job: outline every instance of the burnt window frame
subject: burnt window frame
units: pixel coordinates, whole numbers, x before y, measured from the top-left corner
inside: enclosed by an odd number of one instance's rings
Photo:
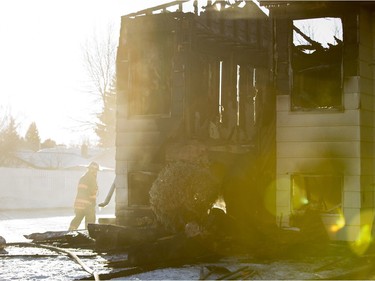
[[[166,31],[155,32],[155,33],[147,39],[149,44],[145,44],[144,37],[136,39],[132,38],[134,40],[131,45],[129,44],[127,48],[128,58],[128,118],[132,119],[150,117],[154,117],[167,118],[172,116],[172,91],[173,87],[172,83],[173,71],[173,63],[175,55],[176,42],[174,33]],[[137,67],[141,67],[139,73],[144,73],[146,69],[150,74],[156,71],[151,69],[151,64],[146,62],[145,54],[151,55],[152,48],[149,47],[153,47],[156,51],[154,58],[158,59],[161,64],[159,68],[161,75],[160,80],[163,80],[163,83],[153,83],[159,86],[162,85],[162,88],[158,91],[161,93],[160,100],[163,104],[164,109],[159,111],[155,111],[148,113],[143,109],[140,109],[141,97],[140,93],[142,90],[147,88],[142,85],[147,80],[136,76]],[[150,104],[155,105],[153,100]]]
[[[200,139],[209,137],[210,134],[209,129],[211,123],[215,123],[220,120],[220,103],[219,99],[220,81],[220,60],[214,55],[198,51],[193,54],[192,58],[193,62],[190,63],[191,71],[189,79],[191,81],[189,98],[191,102],[191,117],[193,121],[192,134],[194,138]]]
[[[322,16],[318,17],[311,17],[291,19],[291,35],[289,56],[290,66],[290,110],[293,112],[340,112],[344,111],[344,46],[343,39],[341,43],[338,41],[336,46],[340,45],[340,49],[333,47],[324,50],[328,50],[333,53],[334,51],[339,52],[340,56],[338,60],[338,69],[335,70],[340,73],[337,77],[337,81],[329,80],[334,82],[333,83],[327,82],[326,85],[331,84],[336,84],[336,94],[333,93],[333,89],[328,96],[331,99],[336,98],[335,102],[324,104],[324,102],[313,105],[314,101],[320,100],[313,93],[317,91],[310,91],[306,97],[312,97],[311,105],[307,105],[309,101],[302,102],[303,96],[300,92],[304,82],[309,83],[308,78],[310,78],[310,84],[314,85],[318,83],[320,79],[318,78],[326,78],[329,74],[330,69],[323,64],[322,63],[321,68],[317,68],[316,72],[326,71],[327,75],[319,74],[315,74],[319,76],[314,78],[314,73],[312,71],[310,75],[299,76],[299,81],[296,76],[295,56],[297,47],[294,43],[294,20],[307,20],[331,18],[341,19],[341,34],[344,39],[344,22],[343,17],[337,16],[332,17],[326,16]],[[329,55],[326,55],[326,60],[330,60]],[[320,94],[319,97],[324,98],[324,94]],[[306,80],[302,81],[305,76]],[[297,90],[297,82],[299,86]],[[296,100],[300,98],[300,101]]]
[[[306,210],[306,209],[318,211],[322,214],[336,214],[342,212],[344,199],[343,197],[344,185],[344,176],[341,174],[326,174],[322,173],[308,174],[295,173],[290,176],[290,198],[291,202],[290,207],[292,213],[296,212],[300,210]],[[340,186],[338,191],[336,191],[339,195],[339,202],[335,205],[331,206],[331,208],[328,208],[326,202],[320,198],[318,199],[323,202],[313,202],[319,205],[308,205],[312,202],[307,202],[313,195],[311,195],[311,190],[308,190],[305,186],[306,197],[310,197],[310,198],[306,198],[306,202],[300,202],[300,206],[296,206],[295,199],[295,195],[296,191],[295,188],[295,184],[296,178],[305,179],[316,180],[322,180],[326,179],[324,182],[328,182],[327,179],[331,178],[333,183],[334,178],[338,181]],[[322,197],[324,195],[329,196],[334,196],[329,191],[332,191],[333,187],[329,188],[325,188],[319,187],[322,189],[315,192],[318,193],[323,192]],[[303,189],[303,186],[298,188]],[[327,195],[327,191],[329,194]],[[336,210],[336,212],[333,211]]]
[[[238,142],[250,141],[253,133],[256,122],[255,108],[257,103],[257,95],[256,74],[257,68],[251,64],[237,60],[233,60],[226,58],[220,58],[217,64],[219,77],[218,78],[219,86],[217,91],[222,92],[217,95],[217,108],[218,124],[220,131],[220,136],[222,140]]]
[[[150,206],[150,199],[149,192],[151,188],[153,183],[157,179],[157,174],[152,172],[142,171],[132,171],[127,173],[128,195],[128,207],[146,207]],[[143,181],[142,190],[139,186],[142,182],[139,180],[137,184],[134,180],[134,177],[140,177],[140,178],[144,177],[146,179]],[[141,199],[139,198],[142,197],[142,194],[146,197]]]

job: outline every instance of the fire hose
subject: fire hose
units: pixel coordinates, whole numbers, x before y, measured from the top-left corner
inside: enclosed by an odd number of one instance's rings
[[[61,253],[65,253],[81,266],[83,269],[94,277],[94,280],[99,281],[99,275],[93,270],[83,263],[81,259],[75,254],[70,251],[56,247],[32,243],[22,242],[17,242],[13,243],[6,243],[6,246],[30,247],[44,248],[55,252]]]
[[[106,197],[104,202],[103,202],[98,205],[99,207],[103,207],[107,206],[111,199],[115,189],[115,182],[113,182],[109,191]]]

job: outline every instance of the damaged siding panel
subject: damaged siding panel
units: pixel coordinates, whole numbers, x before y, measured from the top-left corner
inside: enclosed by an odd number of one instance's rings
[[[366,79],[371,79],[373,75],[373,66],[370,64],[372,63],[371,59],[368,58],[367,60],[360,60],[359,63],[359,70],[360,76]]]
[[[278,95],[289,95],[291,90],[290,87],[290,79],[289,52],[289,46],[291,38],[291,28],[292,24],[291,20],[287,19],[278,19],[274,21],[277,28],[275,34],[275,42],[276,46],[274,46],[276,62],[275,60],[276,67],[275,71],[276,79],[276,86],[278,90]]]
[[[375,209],[374,198],[374,181],[375,159],[375,151],[374,142],[375,136],[374,85],[374,68],[373,64],[374,60],[374,39],[373,24],[374,26],[373,12],[366,9],[365,7],[360,10],[359,25],[359,73],[360,77],[359,84],[359,89],[361,105],[360,107],[361,117],[361,168],[362,166],[360,183],[361,195],[361,207],[362,212],[361,219],[361,225],[365,225],[366,223],[370,223],[364,214],[369,213],[373,214]]]
[[[356,13],[356,9],[355,7],[351,13],[347,13],[343,19],[343,23],[344,37],[343,39],[345,43],[344,54],[344,73],[345,77],[356,76],[358,75],[358,64],[359,48],[358,50],[359,36],[358,32],[359,26],[359,20],[358,13]]]
[[[183,101],[179,96],[183,95],[184,87],[184,61],[180,60],[173,63],[176,58],[176,40],[175,32],[179,27],[179,22],[174,17],[167,14],[161,14],[132,18],[123,17],[122,22],[117,61],[117,71],[118,91],[122,94],[117,103],[118,111],[117,125],[116,158],[118,167],[116,171],[121,183],[117,188],[119,192],[116,198],[116,217],[121,225],[134,218],[131,207],[141,204],[143,207],[148,201],[148,197],[144,195],[150,187],[150,183],[142,180],[143,173],[156,172],[160,169],[163,158],[164,145],[167,132],[172,131],[180,125],[181,111]],[[172,100],[172,93],[177,92],[176,99]]]
[[[323,174],[344,175],[343,190],[349,189],[359,194],[359,176],[361,172],[359,163],[360,157],[360,116],[358,110],[347,110],[342,113],[331,113],[327,114],[315,113],[291,113],[289,110],[289,96],[279,96],[277,99],[278,108],[277,115],[277,178],[288,176],[294,173]],[[338,233],[329,233],[331,239],[340,240],[352,239],[356,234],[351,233],[359,228],[352,222],[348,222],[344,230]],[[291,191],[285,189],[290,188],[291,182],[282,181],[277,183],[277,196],[283,198],[288,195],[289,197]],[[288,215],[285,203],[277,206],[278,214],[283,213],[284,224],[288,225]],[[352,176],[354,181],[350,186],[344,181],[348,174]],[[354,201],[356,208],[352,211],[358,215],[360,202]],[[328,218],[324,217],[328,229],[330,224],[327,220]],[[343,200],[344,214],[347,209]],[[284,183],[288,185],[283,187]]]
[[[343,181],[342,202],[341,206],[345,220],[345,226],[337,232],[330,232],[328,226],[327,231],[332,239],[353,241],[357,239],[361,225],[368,222],[362,211],[373,211],[374,207],[374,131],[374,113],[373,80],[374,76],[373,69],[369,67],[374,57],[373,35],[371,26],[375,25],[370,19],[371,10],[363,9],[360,14],[358,7],[363,4],[350,3],[346,4],[341,3],[342,7],[335,15],[342,19],[344,35],[343,64],[343,103],[344,107],[342,112],[325,112],[321,111],[302,113],[290,111],[289,96],[277,96],[277,148],[278,152],[277,165],[277,210],[279,215],[288,216],[287,204],[281,201],[290,193],[291,175],[298,173],[343,175]],[[280,38],[275,42],[278,43],[276,55],[277,84],[279,93],[287,93],[284,83],[289,83],[288,76],[284,81],[279,83],[281,70],[287,73],[283,67],[283,60],[277,56],[280,48],[289,47],[282,44],[284,39]],[[338,215],[332,214],[323,217],[323,221],[329,226],[328,220],[338,219]],[[329,9],[322,8],[316,17],[321,17],[327,10],[327,16]],[[296,3],[296,10],[290,14],[297,15],[299,7]],[[276,32],[284,31],[286,27],[276,28]],[[288,219],[283,220],[288,225]]]
[[[343,113],[322,114],[316,113],[317,114],[312,113],[298,114],[294,114],[287,112],[277,112],[277,127],[301,127],[299,126],[308,127],[316,127],[345,126],[358,126],[360,123],[360,116],[358,111],[354,110],[348,110]],[[277,107],[280,108],[280,106]]]
[[[284,158],[311,158],[325,156],[328,158],[330,157],[341,158],[343,159],[348,158],[348,159],[355,158],[360,156],[360,147],[358,143],[338,141],[334,142],[320,141],[313,141],[305,139],[305,141],[285,142],[278,142],[277,149],[277,157],[281,159]]]
[[[116,176],[116,181],[118,184],[118,185],[116,184],[116,188],[118,187],[125,188],[126,184],[125,186],[123,179],[122,181],[122,176],[127,174],[127,161],[119,159],[116,155],[116,175],[119,175],[118,179]]]
[[[361,203],[362,209],[366,210],[368,213],[369,211],[373,214],[374,214],[374,210],[373,210],[375,203],[374,192],[373,181],[373,177],[372,173],[367,175],[361,176],[362,190]]]
[[[374,84],[373,86],[374,78],[372,77],[368,78],[364,77],[361,77],[360,84],[361,93],[362,93],[365,98],[368,97],[369,97],[373,98],[373,94]],[[370,60],[369,65],[373,67],[372,63]],[[368,105],[369,104],[364,104],[364,106]],[[374,69],[373,70],[374,72]]]
[[[132,19],[125,18],[123,24],[125,31],[123,32],[124,40],[120,40],[123,44],[121,47],[128,62],[128,75],[121,77],[128,80],[123,83],[127,85],[127,93],[128,113],[130,117],[158,115],[168,117],[171,113],[172,79],[174,54],[176,45],[175,30],[178,26],[178,21],[174,18],[165,14],[143,17],[139,17]]]
[[[146,134],[142,132],[133,132],[130,136],[125,133],[119,133],[119,135],[117,145],[120,146],[143,146],[147,145],[154,146],[159,146],[161,143],[160,133],[161,132],[158,131],[154,132],[149,132]]]
[[[360,176],[360,170],[359,159],[339,158],[329,158],[322,156],[321,157],[307,158],[284,158],[278,159],[277,164],[277,177],[288,175],[295,172],[302,173],[327,174],[327,167],[339,167],[341,173],[346,175],[355,176]],[[348,189],[346,188],[357,190],[359,193],[359,182],[358,182],[352,186],[346,186],[343,188]],[[284,190],[286,188],[282,186],[286,182],[278,182],[278,189]]]
[[[282,174],[277,176],[278,183],[276,186],[276,209],[277,219],[276,223],[280,226],[285,227],[289,226],[289,216],[291,209],[291,202],[290,198],[291,190],[291,184],[290,175],[286,174]]]
[[[363,154],[366,155],[361,158],[361,176],[365,176],[366,177],[374,174],[373,156],[365,153]],[[373,186],[373,180],[372,182],[362,183],[361,181],[361,188],[365,188],[366,186],[368,187],[369,185]],[[368,151],[367,152],[368,154]]]
[[[364,126],[362,127],[361,128],[361,140],[364,142],[369,143],[370,146],[373,143],[374,139],[374,127],[370,126]],[[369,157],[373,157],[374,155],[374,153],[366,153],[365,157],[366,156]]]
[[[169,119],[171,118],[162,118],[158,119],[146,118],[140,119],[142,118],[133,118],[135,119],[123,118],[125,119],[121,119],[121,121],[117,126],[119,133],[124,132],[154,132],[152,133],[163,131],[168,131],[169,129],[170,124],[168,123],[172,123],[174,122]]]
[[[171,63],[166,57],[170,58],[170,48],[160,46],[153,48],[141,48],[138,46],[131,51],[130,60],[130,69],[131,73],[130,77],[129,106],[129,116],[146,115],[170,115],[171,100],[171,87],[169,78],[171,71]],[[155,42],[150,42],[150,46],[158,44]]]
[[[345,110],[356,110],[360,109],[362,102],[361,101],[359,92],[355,93],[345,93],[344,96],[344,106]]]
[[[373,128],[374,126],[374,119],[373,121],[374,115],[374,111],[366,109],[361,109],[360,119],[361,121],[361,129],[366,129]],[[364,141],[368,141],[364,138],[363,138],[361,133],[361,140]],[[365,135],[363,135],[363,136],[367,136]],[[365,130],[364,132],[366,132]]]
[[[148,161],[155,160],[159,154],[158,147],[151,145],[146,146],[134,145],[136,146],[122,147],[118,147],[117,150],[117,155],[119,155],[119,160],[132,161]]]
[[[360,141],[360,128],[357,126],[325,126],[323,131],[320,126],[311,126],[307,129],[303,126],[299,127],[279,127],[277,133],[277,138],[279,142],[299,142],[308,140],[312,142],[345,142]]]
[[[128,199],[127,188],[120,188],[116,187],[115,201],[116,205],[116,210],[115,208],[116,213],[116,217],[120,217],[122,209],[124,209],[128,204]]]

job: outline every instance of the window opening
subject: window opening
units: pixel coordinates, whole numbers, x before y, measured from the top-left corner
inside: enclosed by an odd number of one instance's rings
[[[149,172],[137,171],[129,172],[128,175],[129,198],[129,206],[149,206],[149,192],[153,183],[156,178],[156,174]]]
[[[337,18],[318,18],[314,19],[293,20],[293,34],[292,63],[293,77],[291,105],[293,110],[330,109],[342,109],[342,68],[343,32],[341,19]]]
[[[342,198],[342,193],[343,179],[341,175],[292,175],[292,211],[298,211],[309,210],[318,211],[322,213],[337,213],[341,210]]]
[[[159,34],[160,40],[150,38],[148,44],[137,45],[129,50],[130,64],[130,71],[129,112],[130,116],[143,115],[169,115],[171,104],[171,86],[170,79],[172,68],[173,37],[165,34]]]
[[[219,130],[219,137],[223,140],[238,142],[239,141],[244,142],[249,141],[254,133],[254,118],[256,118],[254,110],[255,102],[260,102],[254,97],[256,94],[256,71],[254,67],[249,65],[242,65],[235,63],[220,60],[216,62],[216,68],[212,67],[212,70],[216,70],[212,76],[216,78],[213,81],[216,102],[215,107],[216,119],[214,128]]]

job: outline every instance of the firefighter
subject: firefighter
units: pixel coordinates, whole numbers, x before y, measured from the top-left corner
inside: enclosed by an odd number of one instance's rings
[[[87,227],[89,223],[95,223],[96,219],[96,200],[98,188],[97,181],[97,173],[99,169],[99,165],[95,162],[91,162],[88,167],[88,171],[80,178],[77,189],[77,193],[74,205],[75,216],[70,224],[69,231],[76,230],[79,226],[84,217],[85,219],[85,227]]]

